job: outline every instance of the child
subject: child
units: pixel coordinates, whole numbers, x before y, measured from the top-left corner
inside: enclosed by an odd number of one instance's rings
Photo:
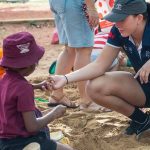
[[[47,131],[46,125],[50,122],[57,118],[62,116],[65,112],[66,108],[60,105],[54,109],[46,115],[42,117],[38,117],[42,114],[36,109],[34,101],[34,88],[24,77],[29,75],[35,70],[36,66],[44,53],[44,48],[37,45],[35,39],[30,33],[26,32],[18,32],[20,33],[13,34],[4,39],[3,44],[3,57],[0,62],[0,65],[6,69],[6,73],[4,75],[0,80],[0,140],[0,149],[5,150],[21,150],[28,144],[35,142],[40,144],[40,150],[74,150],[69,147],[51,140]]]

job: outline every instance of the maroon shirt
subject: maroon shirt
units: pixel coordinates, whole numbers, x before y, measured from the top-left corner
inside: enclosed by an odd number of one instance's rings
[[[32,135],[32,133],[27,132],[22,115],[22,112],[30,111],[34,111],[35,109],[34,97],[34,93],[32,85],[28,83],[26,79],[17,73],[12,71],[6,71],[6,74],[0,80],[0,138],[14,138],[19,136],[24,137],[26,137]]]

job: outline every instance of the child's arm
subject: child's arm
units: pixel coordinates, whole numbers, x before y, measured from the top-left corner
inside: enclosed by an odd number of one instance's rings
[[[38,89],[46,91],[47,90],[51,90],[50,87],[49,83],[45,80],[41,82],[36,84],[32,84],[32,85],[34,89]]]
[[[60,105],[56,107],[52,110],[52,111],[42,117],[38,118],[36,118],[34,111],[24,112],[22,113],[26,129],[29,132],[36,132],[38,131],[47,125],[47,124],[60,117],[63,116],[64,112],[65,114],[66,108],[67,107]]]

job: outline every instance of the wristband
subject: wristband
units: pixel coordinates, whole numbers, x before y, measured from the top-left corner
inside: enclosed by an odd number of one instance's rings
[[[68,80],[67,76],[65,74],[64,76],[67,82],[65,83],[68,84],[69,83]]]

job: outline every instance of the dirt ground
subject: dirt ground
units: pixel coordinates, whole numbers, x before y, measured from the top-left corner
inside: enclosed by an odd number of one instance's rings
[[[69,138],[70,143],[68,144],[72,146],[78,150],[150,150],[150,140],[149,136],[144,135],[138,142],[135,135],[131,136],[127,136],[123,134],[124,129],[128,126],[128,119],[121,115],[115,112],[101,113],[103,112],[97,111],[95,112],[81,111],[77,108],[78,109],[68,109],[65,115],[61,118],[49,124],[50,130],[53,131],[62,131],[64,135]],[[2,46],[2,42],[3,38],[10,34],[21,31],[27,31],[32,33],[39,44],[45,46],[45,52],[44,56],[40,62],[38,67],[36,71],[30,76],[27,79],[33,83],[39,82],[47,78],[49,67],[52,62],[57,59],[58,54],[60,53],[64,46],[58,45],[51,45],[50,43],[54,27],[48,23],[38,24],[25,23],[27,24],[9,24],[0,24],[0,47]],[[11,9],[8,10],[8,5],[0,3],[0,19],[8,19],[31,18],[31,14],[33,14],[33,7],[35,13],[35,17],[49,17],[44,14],[50,15],[46,2],[43,8],[47,11],[41,11],[41,7],[37,12],[37,8],[32,5],[28,5],[29,11],[22,11],[24,6],[26,8],[28,7],[22,4],[11,4],[10,8],[12,8],[18,11],[14,12],[10,11]],[[79,95],[75,83],[65,86],[65,92],[69,98],[73,101],[77,101],[79,99]],[[36,90],[34,95],[41,98],[48,99],[50,93],[46,93]],[[38,107],[42,110],[47,110],[48,108],[45,102],[36,102]],[[16,9],[22,9],[21,11]]]
[[[53,16],[51,12],[50,11],[49,3],[48,0],[29,0],[28,2],[24,3],[5,3],[0,2],[0,20],[5,20],[22,19],[29,19],[33,18],[31,19],[40,18],[52,18]]]

